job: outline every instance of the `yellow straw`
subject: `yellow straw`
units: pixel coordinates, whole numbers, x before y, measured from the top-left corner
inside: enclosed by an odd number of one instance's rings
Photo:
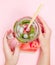
[[[37,9],[37,10],[34,15],[30,22],[30,23],[27,28],[27,30],[28,30],[34,21],[40,10],[42,6],[42,4],[40,4],[38,8]]]

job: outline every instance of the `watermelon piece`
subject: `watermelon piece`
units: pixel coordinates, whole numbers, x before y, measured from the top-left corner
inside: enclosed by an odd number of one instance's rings
[[[15,39],[14,34],[12,30],[9,30],[7,33],[7,41],[9,46],[12,52],[13,51],[15,50],[15,47],[18,42],[16,38]]]

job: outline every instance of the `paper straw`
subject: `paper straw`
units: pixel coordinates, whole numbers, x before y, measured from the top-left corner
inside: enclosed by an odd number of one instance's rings
[[[42,4],[40,4],[38,8],[37,9],[37,10],[34,15],[30,22],[30,23],[27,28],[27,30],[28,30],[34,21],[40,10],[42,6]]]

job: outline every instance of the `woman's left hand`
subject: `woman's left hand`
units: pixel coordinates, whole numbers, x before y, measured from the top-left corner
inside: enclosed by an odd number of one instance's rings
[[[3,45],[5,57],[5,65],[16,65],[18,61],[19,55],[19,49],[17,44],[15,47],[14,53],[13,50],[12,52],[8,44],[6,37],[7,33],[4,35],[3,41]]]

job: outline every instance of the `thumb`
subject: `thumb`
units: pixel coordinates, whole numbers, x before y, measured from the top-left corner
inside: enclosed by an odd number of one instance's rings
[[[18,45],[16,45],[14,53],[14,58],[18,58],[20,53],[20,50]]]
[[[3,45],[4,51],[7,57],[9,57],[13,54],[12,53],[10,49],[6,38],[7,32],[6,32],[3,38]]]

